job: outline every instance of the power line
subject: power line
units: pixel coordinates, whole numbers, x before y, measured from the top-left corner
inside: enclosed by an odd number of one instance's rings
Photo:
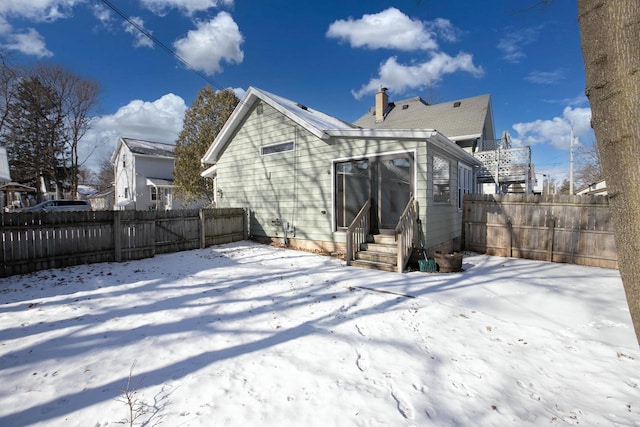
[[[101,2],[118,15],[125,21],[150,40],[156,45],[158,46],[175,58],[189,70],[196,74],[211,86],[219,90],[223,90],[223,88],[204,74],[191,65],[191,64],[172,49],[160,40],[147,31],[147,30],[132,19],[125,13],[118,8],[109,0],[101,0]]]

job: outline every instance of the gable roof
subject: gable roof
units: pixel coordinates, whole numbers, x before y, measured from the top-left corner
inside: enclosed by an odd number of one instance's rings
[[[376,122],[375,113],[375,107],[371,108],[369,112],[355,121],[356,125],[363,128],[380,129],[435,129],[452,140],[477,138],[483,135],[487,114],[491,114],[490,95],[486,94],[478,96],[466,98],[430,105],[419,97],[410,98],[388,104],[392,107],[385,117],[384,121]],[[493,128],[492,117],[489,117],[491,127],[490,131],[493,135]]]
[[[250,87],[229,118],[201,160],[203,164],[215,164],[224,149],[245,117],[259,101],[267,104],[307,130],[320,139],[328,139],[332,137],[355,138],[425,138],[431,138],[444,149],[465,158],[472,164],[479,163],[474,157],[433,129],[427,128],[407,128],[403,129],[391,128],[368,128],[346,122],[301,104],[256,88]]]
[[[112,154],[111,161],[114,162],[117,153],[123,144],[127,146],[132,153],[132,154],[144,156],[170,159],[174,158],[175,145],[165,143],[129,138],[121,137],[116,148]]]

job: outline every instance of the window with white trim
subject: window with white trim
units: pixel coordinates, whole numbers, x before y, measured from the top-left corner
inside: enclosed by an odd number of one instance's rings
[[[276,144],[266,145],[260,147],[260,155],[262,156],[280,153],[285,152],[294,151],[295,145],[293,141],[284,142]]]
[[[154,186],[150,186],[150,200],[151,202],[155,202],[159,199],[157,199],[158,191],[156,187]]]
[[[473,175],[472,170],[469,166],[459,163],[458,168],[458,209],[462,211],[463,205],[463,200],[465,194],[473,193]]]
[[[434,203],[442,204],[446,204],[450,203],[450,163],[448,159],[438,156],[433,156],[433,197]]]

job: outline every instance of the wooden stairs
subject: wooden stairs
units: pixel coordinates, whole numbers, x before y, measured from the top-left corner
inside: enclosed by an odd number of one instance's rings
[[[370,235],[367,243],[361,243],[360,250],[355,253],[355,260],[352,260],[349,265],[362,268],[373,269],[394,272],[398,271],[397,262],[398,264],[398,247],[394,235],[376,234],[378,235]]]

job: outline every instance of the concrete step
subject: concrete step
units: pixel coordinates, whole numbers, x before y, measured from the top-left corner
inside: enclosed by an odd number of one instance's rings
[[[397,265],[397,253],[382,252],[378,252],[370,250],[362,251],[356,253],[356,260],[362,260],[371,261],[393,265],[393,266]]]
[[[397,272],[397,267],[394,265],[372,261],[360,260],[351,261],[349,265],[356,267],[362,268],[379,270],[393,272]]]

